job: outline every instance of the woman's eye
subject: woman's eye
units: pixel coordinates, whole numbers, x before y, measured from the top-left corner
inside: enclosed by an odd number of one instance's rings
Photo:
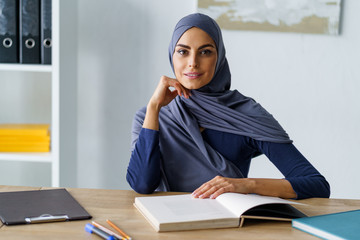
[[[185,55],[186,54],[186,50],[181,49],[177,51],[180,55]]]
[[[201,52],[202,55],[209,55],[213,52],[211,50],[207,49],[203,50]]]

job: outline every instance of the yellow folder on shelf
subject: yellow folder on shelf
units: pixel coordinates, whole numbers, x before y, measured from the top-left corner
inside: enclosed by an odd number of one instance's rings
[[[47,146],[32,147],[24,146],[0,146],[0,152],[48,152],[50,151],[50,147],[49,145]]]
[[[50,152],[50,137],[49,124],[0,124],[0,152]]]
[[[0,142],[0,147],[36,147],[45,147],[49,146],[50,142]]]
[[[23,135],[10,136],[6,135],[0,135],[0,144],[4,142],[43,142],[50,142],[50,137],[49,135],[45,136],[41,136]]]
[[[49,129],[50,124],[0,124],[0,136],[16,136],[20,135],[33,136],[47,136],[50,134]]]

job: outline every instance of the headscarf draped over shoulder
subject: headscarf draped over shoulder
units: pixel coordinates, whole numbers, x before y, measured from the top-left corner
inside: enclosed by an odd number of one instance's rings
[[[171,66],[174,71],[172,58],[176,44],[185,31],[193,27],[199,28],[206,32],[215,42],[218,55],[215,72],[213,78],[208,84],[197,90],[191,90],[192,96],[188,99],[178,96],[169,104],[161,109],[159,119],[160,123],[159,140],[162,162],[162,182],[157,190],[165,191],[184,191],[189,192],[193,191],[207,181],[218,175],[226,177],[240,178],[244,176],[237,167],[204,141],[199,128],[211,129],[250,137],[257,140],[281,143],[292,143],[287,134],[275,119],[259,104],[252,99],[243,95],[236,90],[230,91],[231,77],[228,63],[225,54],[225,49],[220,29],[217,23],[211,18],[203,14],[195,13],[182,18],[175,27],[169,47],[169,57]],[[146,116],[144,108],[140,118]]]

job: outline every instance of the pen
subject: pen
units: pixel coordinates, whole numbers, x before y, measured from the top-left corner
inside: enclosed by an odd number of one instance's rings
[[[131,237],[130,237],[119,228],[112,222],[110,220],[106,220],[107,223],[112,227],[126,238],[126,239],[131,240]]]
[[[88,223],[87,225],[86,223],[85,230],[90,233],[94,233],[103,238],[103,239],[110,240],[116,240],[116,238],[96,227],[91,224]]]
[[[100,224],[94,221],[92,221],[92,225],[93,225],[103,231],[115,237],[120,240],[127,240],[127,239],[123,237],[118,234],[117,234],[104,226],[103,226]]]

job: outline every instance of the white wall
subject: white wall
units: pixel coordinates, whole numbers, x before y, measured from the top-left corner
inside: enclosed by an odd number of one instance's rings
[[[360,145],[360,94],[360,30],[358,26],[360,5],[359,1],[349,0],[344,3],[341,36],[335,36],[254,32],[224,32],[224,37],[233,78],[233,87],[238,89],[246,95],[252,96],[272,113],[288,132],[298,148],[329,181],[332,189],[332,197],[349,198],[360,198],[360,193],[357,189],[360,182],[358,171],[360,167],[360,159],[358,152]],[[251,176],[282,176],[270,165],[266,157],[259,159],[254,159],[251,169]]]
[[[182,1],[170,1],[124,0],[120,1],[112,0],[101,1],[91,0],[79,0],[78,37],[78,154],[78,187],[87,187],[116,188],[128,189],[129,187],[125,179],[126,171],[130,156],[130,137],[132,120],[136,110],[145,105],[161,75],[172,73],[168,62],[167,47],[171,37],[171,33],[177,21],[184,15],[194,11],[195,5],[192,0]],[[168,10],[174,8],[174,2],[176,6],[176,12]]]
[[[332,197],[343,198],[360,198],[360,192],[353,189],[360,184],[358,174],[360,164],[358,154],[360,127],[360,95],[358,94],[360,83],[360,29],[358,25],[360,18],[360,1],[349,0],[344,4],[341,36],[337,36],[260,32],[224,31],[223,34],[233,78],[232,87],[247,95],[252,96],[273,114],[288,132],[298,148],[329,181],[332,188]],[[196,10],[194,1],[174,1],[160,0],[156,1],[136,0],[111,1],[79,0],[78,59],[78,165],[78,187],[129,188],[125,180],[126,170],[130,154],[129,150],[131,121],[136,110],[146,104],[161,75],[172,75],[167,56],[167,49],[172,31],[177,21],[183,16]],[[265,157],[254,159],[250,172],[251,177],[282,177]],[[107,12],[104,16],[98,12]]]

